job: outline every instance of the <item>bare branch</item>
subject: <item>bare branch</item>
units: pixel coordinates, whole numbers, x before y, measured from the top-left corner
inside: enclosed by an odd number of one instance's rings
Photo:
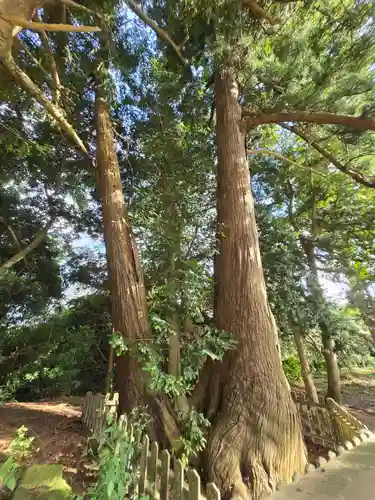
[[[50,78],[50,74],[48,72],[43,66],[40,61],[37,60],[37,59],[28,48],[24,42],[24,41],[20,39],[21,45],[22,48],[36,66],[49,78]]]
[[[96,32],[101,31],[101,27],[91,26],[76,26],[64,24],[56,24],[40,23],[26,20],[22,18],[14,16],[6,16],[1,13],[1,18],[14,26],[17,26],[35,31],[51,31],[74,32]]]
[[[8,54],[8,56],[0,59],[3,64],[9,71],[17,82],[37,100],[43,107],[56,121],[60,126],[84,153],[88,154],[87,149],[71,124],[67,121],[61,108],[49,101],[38,87],[16,63],[12,56]]]
[[[136,4],[133,0],[125,0],[126,5],[147,25],[164,41],[173,48],[174,51],[181,62],[185,68],[189,66],[188,62],[182,54],[180,49],[171,38],[167,32],[161,28],[145,13],[141,7]]]
[[[52,77],[53,87],[54,100],[57,105],[59,103],[61,83],[53,51],[50,44],[48,37],[45,31],[40,31],[40,37],[44,46],[49,57]],[[37,22],[41,22],[41,21],[38,15],[36,15]]]
[[[49,229],[53,223],[53,219],[51,219],[46,225],[43,230],[37,233],[33,241],[28,245],[24,248],[20,250],[12,257],[2,264],[0,266],[0,277],[4,276],[8,271],[12,267],[17,263],[25,258],[35,249],[43,242],[47,235]]]
[[[325,175],[320,172],[310,168],[306,167],[305,167],[286,157],[278,153],[271,150],[264,148],[263,148],[255,150],[247,151],[248,156],[249,155],[255,155],[259,154],[274,157],[284,162],[286,162],[301,169],[306,170],[310,172],[313,172],[321,176],[326,177]]]
[[[324,148],[317,142],[308,137],[300,128],[284,124],[280,124],[283,128],[297,135],[317,151],[333,165],[339,170],[344,173],[348,175],[353,179],[359,183],[367,187],[375,188],[375,177],[370,177],[358,171],[358,170],[347,164],[342,164],[334,155]]]
[[[100,19],[102,19],[102,16],[98,13],[82,5],[77,3],[72,0],[58,0],[62,3],[68,7],[74,8],[82,11],[99,18]]]
[[[269,124],[280,124],[286,122],[310,122],[325,125],[336,125],[349,127],[358,130],[375,130],[375,120],[358,117],[334,114],[321,112],[298,111],[278,111],[260,114],[250,110],[243,109],[243,116],[245,119],[247,125],[247,129],[250,130],[260,125]]]
[[[0,221],[8,231],[13,241],[18,249],[19,250],[23,249],[22,248],[20,241],[12,227],[1,215],[0,217]]]
[[[266,11],[254,0],[242,0],[243,3],[256,17],[267,20],[272,26],[279,24],[280,24],[281,20],[273,17]]]

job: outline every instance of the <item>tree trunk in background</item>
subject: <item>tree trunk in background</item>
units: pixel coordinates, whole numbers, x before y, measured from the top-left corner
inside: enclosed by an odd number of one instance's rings
[[[238,89],[233,69],[228,68],[217,71],[215,83],[217,119],[217,145],[218,167],[217,180],[219,253],[215,261],[215,320],[217,328],[232,333],[237,343],[236,349],[228,353],[222,363],[209,363],[202,377],[208,375],[205,406],[211,415],[216,415],[211,430],[207,450],[207,471],[208,479],[215,482],[226,497],[230,495],[243,499],[257,498],[261,492],[273,490],[279,482],[290,482],[294,473],[302,473],[306,463],[306,454],[300,427],[300,420],[284,375],[278,350],[278,342],[275,322],[268,303],[260,254],[253,199],[250,187],[250,175],[245,149],[245,134],[240,130],[241,111],[238,101]]]
[[[348,294],[349,302],[355,307],[359,309],[362,319],[367,328],[368,328],[371,335],[373,347],[375,347],[375,301],[371,292],[367,289],[365,284],[358,280],[352,279],[352,288]]]
[[[341,402],[340,373],[338,365],[334,342],[332,338],[323,334],[323,352],[326,366],[327,376],[327,396],[335,400],[339,405]]]
[[[96,95],[96,121],[97,163],[100,193],[103,213],[104,236],[106,251],[111,298],[112,321],[114,330],[122,335],[127,342],[134,345],[137,341],[151,337],[148,320],[147,301],[143,275],[135,242],[125,205],[110,116],[103,89],[99,83]],[[116,359],[118,385],[120,396],[120,411],[129,411],[143,400],[143,376],[138,362],[127,353]]]
[[[318,397],[316,389],[307,358],[306,353],[303,335],[297,325],[293,325],[292,327],[295,341],[301,366],[302,377],[307,395],[312,402],[318,403]]]
[[[113,391],[113,376],[114,356],[114,350],[112,345],[110,343],[108,351],[107,372],[105,388],[105,394],[109,393]]]
[[[339,405],[341,403],[340,374],[335,347],[335,343],[329,326],[326,320],[322,314],[327,307],[327,303],[319,279],[316,262],[315,249],[313,239],[305,238],[301,238],[301,244],[305,253],[310,271],[310,275],[308,281],[308,286],[317,306],[319,317],[318,323],[322,334],[323,352],[326,367],[327,377],[327,397],[333,398]]]

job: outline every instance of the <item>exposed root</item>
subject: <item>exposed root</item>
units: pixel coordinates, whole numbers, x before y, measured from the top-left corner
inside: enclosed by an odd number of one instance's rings
[[[223,397],[223,407],[214,423],[208,445],[207,475],[209,480],[215,482],[220,489],[224,498],[235,498],[243,500],[258,500],[262,494],[274,491],[279,483],[291,483],[294,473],[301,474],[306,464],[306,452],[300,428],[300,420],[296,409],[288,394],[284,384],[264,379],[254,380],[251,384],[247,380],[245,393],[245,380],[243,384],[237,377],[237,388],[226,386]]]

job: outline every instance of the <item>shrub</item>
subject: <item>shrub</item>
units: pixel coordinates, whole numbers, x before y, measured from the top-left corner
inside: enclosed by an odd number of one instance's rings
[[[297,357],[292,355],[284,359],[282,362],[284,372],[289,382],[289,383],[294,384],[299,383],[302,377],[300,363]]]

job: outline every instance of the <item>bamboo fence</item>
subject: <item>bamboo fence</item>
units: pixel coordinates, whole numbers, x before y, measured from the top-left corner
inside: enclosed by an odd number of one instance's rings
[[[329,398],[325,401],[323,397],[319,396],[319,403],[314,403],[309,400],[304,392],[296,391],[292,391],[292,395],[295,402],[301,418],[304,437],[315,443],[331,449],[336,450],[338,446],[343,445],[347,442],[360,437],[363,431],[368,431],[367,427],[344,408],[336,403],[333,399]]]
[[[128,436],[134,443],[139,455],[136,466],[138,470],[136,492],[140,496],[147,496],[151,499],[170,500],[220,500],[220,491],[213,483],[208,484],[204,495],[202,492],[201,479],[197,471],[191,469],[186,472],[180,459],[172,458],[168,450],[159,451],[158,443],[150,441],[148,435],[140,436],[135,434],[133,426],[127,422],[126,416],[121,415],[118,420],[118,425],[127,429]],[[95,439],[99,440],[107,424],[109,415],[116,413],[118,404],[118,393],[111,398],[109,394],[105,396],[100,394],[93,395],[90,391],[85,397],[83,413],[83,424],[90,429]]]
[[[220,500],[220,492],[214,483],[207,484],[206,492],[202,493],[201,479],[197,471],[193,470],[185,471],[182,463],[179,459],[173,458],[167,450],[160,451],[157,442],[150,443],[148,435],[136,435],[133,426],[127,422],[126,416],[121,415],[116,423],[124,428],[137,449],[136,457],[137,483],[134,489],[139,496],[147,496],[151,499],[170,500]],[[366,426],[333,400],[328,398],[325,402],[321,396],[318,403],[312,403],[303,392],[292,391],[292,395],[300,415],[304,437],[309,440],[326,448],[336,451],[341,446],[361,438],[361,433],[368,430]],[[85,398],[83,412],[83,424],[90,429],[94,438],[99,441],[107,425],[108,419],[112,414],[116,418],[118,406],[118,394],[111,395],[93,394],[89,391]]]

